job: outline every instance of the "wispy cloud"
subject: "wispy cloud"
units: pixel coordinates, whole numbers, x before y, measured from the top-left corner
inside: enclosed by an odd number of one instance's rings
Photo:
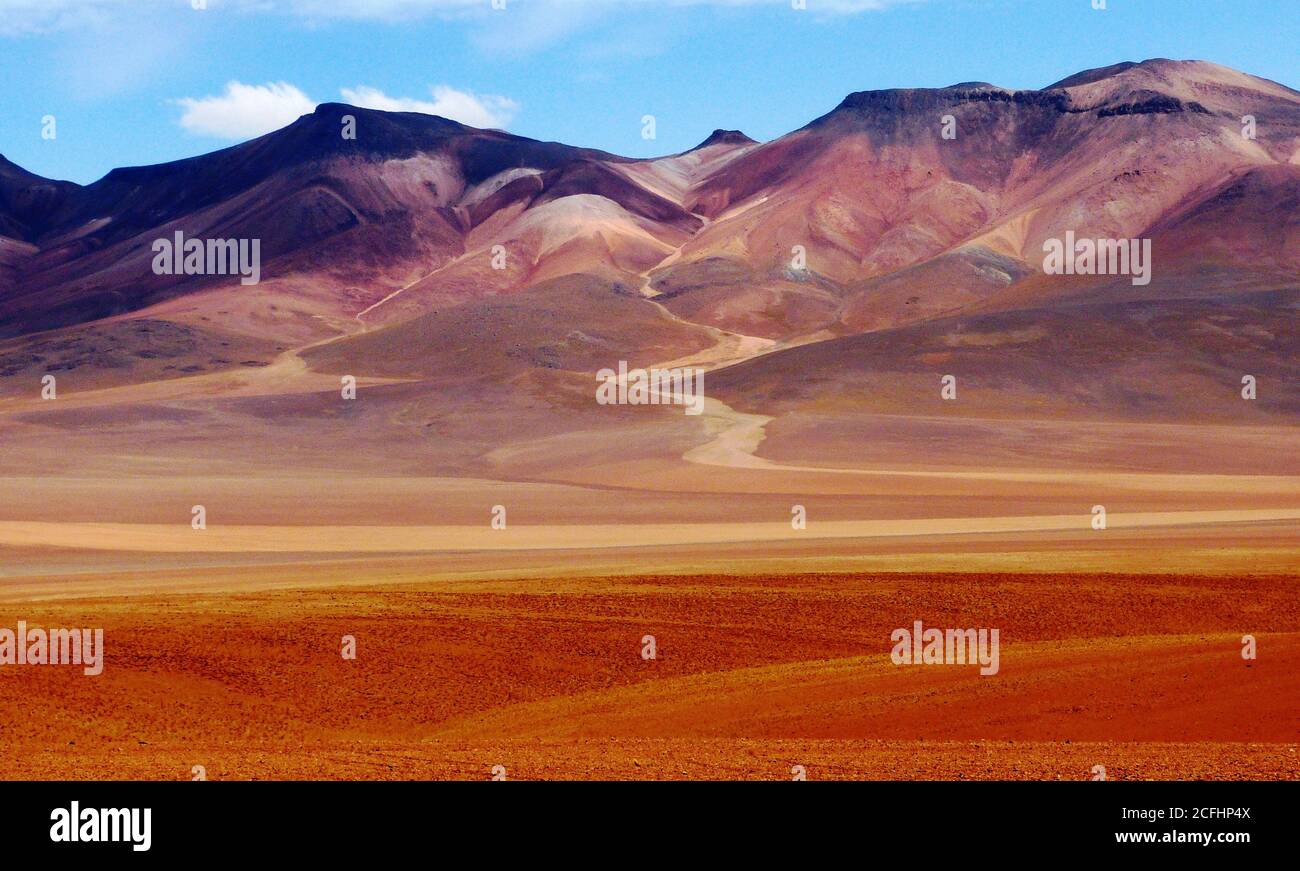
[[[595,11],[664,6],[790,6],[790,0],[505,0],[504,10],[493,10],[487,0],[208,0],[202,13],[230,10],[253,14],[282,14],[310,21],[345,20],[399,22],[430,16],[479,18],[529,10],[551,22],[569,16],[578,19]],[[0,0],[0,35],[10,36],[64,29],[110,21],[119,17],[147,15],[185,10],[190,5],[182,0]],[[806,0],[808,11],[849,15],[925,0]]]
[[[489,0],[241,0],[265,8],[286,8],[299,15],[328,18],[379,19],[397,20],[422,15],[441,13],[445,14],[489,7]],[[490,10],[496,12],[523,10],[545,6],[558,13],[592,7],[615,8],[666,6],[727,6],[790,5],[790,0],[503,0],[504,9]],[[805,0],[809,10],[851,13],[875,10],[921,0]]]
[[[166,21],[145,17],[130,19],[124,17],[68,32],[54,44],[49,74],[52,81],[62,85],[68,95],[82,101],[93,101],[145,88],[189,58],[203,39],[186,22]]]
[[[125,10],[129,4],[123,0],[0,0],[0,35],[11,36],[104,23],[112,19],[113,13]]]
[[[401,97],[392,97],[377,89],[365,86],[341,89],[344,102],[361,107],[388,111],[415,112],[437,115],[479,128],[505,128],[520,108],[518,103],[507,97],[496,95],[479,95],[442,84],[430,88],[433,101]]]
[[[221,94],[203,97],[187,97],[173,101],[183,109],[178,124],[187,131],[199,135],[235,140],[249,139],[283,127],[315,109],[317,102],[294,85],[284,82],[253,85],[231,80]],[[505,128],[519,108],[517,101],[498,95],[481,95],[444,85],[430,87],[431,100],[391,96],[378,89],[364,85],[340,90],[343,101],[360,107],[388,111],[415,112],[437,115],[479,128]]]
[[[391,18],[488,6],[487,0],[278,0],[246,0],[264,7],[288,7],[299,14],[316,15],[324,17]],[[790,0],[504,0],[505,11],[545,5],[559,8],[601,6],[605,7],[666,6],[703,6],[790,5]],[[807,8],[830,11],[851,12],[870,11],[920,0],[807,0]]]
[[[183,128],[191,133],[225,139],[247,139],[261,135],[289,124],[302,115],[312,112],[317,104],[295,86],[281,82],[253,86],[232,80],[221,95],[198,98],[183,98],[175,101],[183,110],[179,123]]]

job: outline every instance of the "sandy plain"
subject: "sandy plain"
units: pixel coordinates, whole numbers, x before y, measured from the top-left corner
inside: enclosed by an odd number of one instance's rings
[[[361,374],[358,401],[340,402],[337,374],[310,353],[330,342],[263,351],[263,365],[138,383],[71,383],[54,403],[8,385],[0,409],[0,625],[103,627],[105,673],[92,678],[71,667],[0,668],[0,777],[189,779],[196,764],[214,778],[488,778],[498,764],[513,778],[786,778],[801,764],[810,778],[1091,779],[1096,764],[1123,778],[1294,778],[1300,775],[1300,458],[1295,427],[1264,419],[1245,425],[843,414],[766,416],[711,397],[699,418],[672,408],[597,409],[589,385],[559,373],[485,384]],[[889,661],[890,633],[919,619],[934,627],[998,627],[1003,645],[999,675],[964,666],[896,667]],[[728,363],[745,341],[716,330],[713,366]],[[1259,657],[1242,659],[1242,636],[1255,636]],[[343,635],[357,639],[357,659],[341,657]],[[205,506],[206,529],[191,528],[192,506]],[[507,508],[507,528],[491,528],[494,506]],[[656,637],[657,658],[641,658],[644,636]],[[1093,528],[1095,505],[1107,508],[1106,529]],[[807,511],[806,529],[791,525],[797,505]]]

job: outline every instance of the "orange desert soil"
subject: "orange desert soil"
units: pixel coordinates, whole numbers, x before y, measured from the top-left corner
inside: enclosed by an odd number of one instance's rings
[[[1090,779],[1097,764],[1113,779],[1294,779],[1300,776],[1300,582],[1294,576],[859,574],[657,576],[451,581],[221,594],[194,593],[0,604],[0,626],[104,627],[104,674],[91,678],[73,666],[0,668],[0,777],[188,779],[200,764],[209,779],[489,779],[498,764],[509,778],[787,779],[802,764],[809,779]],[[976,666],[894,666],[889,633],[918,619],[933,627],[999,628],[1001,641],[999,674],[981,677]],[[1257,638],[1258,659],[1242,659],[1244,634]],[[345,634],[356,637],[356,660],[340,656]],[[657,659],[641,657],[645,635],[655,636]]]

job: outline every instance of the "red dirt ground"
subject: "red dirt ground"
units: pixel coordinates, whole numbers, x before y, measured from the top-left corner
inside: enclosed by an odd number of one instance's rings
[[[1105,765],[1109,779],[1294,779],[1300,776],[1300,581],[1278,576],[975,575],[819,574],[474,581],[221,595],[198,594],[0,605],[0,625],[103,626],[107,653],[103,675],[87,678],[77,667],[6,667],[0,671],[0,777],[188,779],[199,764],[210,778],[488,778],[499,764],[510,778],[789,779],[793,765],[804,765],[809,779],[932,778],[1091,779],[1094,765]],[[928,626],[999,628],[1002,669],[983,677],[974,666],[894,666],[889,633],[919,618]],[[1258,659],[1242,660],[1243,634],[1257,636]],[[342,635],[357,638],[357,660],[340,657]],[[641,638],[655,635],[658,659],[642,659]]]

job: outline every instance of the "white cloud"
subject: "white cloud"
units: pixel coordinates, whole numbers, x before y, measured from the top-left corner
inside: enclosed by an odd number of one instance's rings
[[[193,133],[227,139],[248,139],[276,130],[313,111],[317,103],[293,85],[281,82],[253,86],[231,80],[222,95],[197,98],[184,98],[174,101],[184,109],[179,123],[186,130]]]
[[[250,139],[281,128],[314,111],[318,103],[292,84],[281,81],[254,86],[231,80],[222,94],[198,98],[188,97],[172,101],[183,109],[178,124],[191,133],[225,139],[239,140]],[[340,89],[343,100],[351,105],[385,111],[435,114],[479,128],[505,128],[519,108],[518,102],[503,96],[480,95],[443,85],[430,87],[432,100],[393,97],[376,88],[365,86]]]
[[[432,101],[390,96],[375,88],[362,86],[341,91],[344,102],[361,107],[387,111],[414,112],[437,115],[479,128],[505,128],[519,109],[518,103],[504,96],[492,95],[478,95],[442,84],[431,87]]]

